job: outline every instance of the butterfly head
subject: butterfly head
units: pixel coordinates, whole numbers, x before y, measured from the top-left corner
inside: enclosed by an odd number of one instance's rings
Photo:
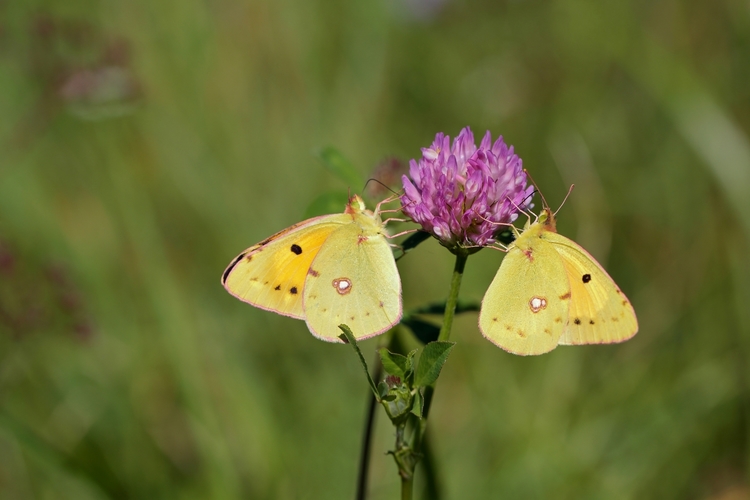
[[[356,194],[350,197],[349,202],[345,210],[345,213],[350,214],[360,214],[365,211],[366,207],[364,202],[360,196]]]
[[[546,231],[556,232],[556,220],[554,214],[549,207],[545,207],[542,212],[539,216],[537,222],[541,224]]]

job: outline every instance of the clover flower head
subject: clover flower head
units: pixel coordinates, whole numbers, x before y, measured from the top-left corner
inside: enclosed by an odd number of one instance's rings
[[[465,127],[450,145],[450,136],[438,132],[430,148],[422,148],[422,157],[418,160],[411,159],[409,175],[402,178],[404,190],[401,200],[403,212],[439,240],[441,244],[452,250],[487,246],[495,242],[495,236],[504,230],[503,224],[509,224],[517,219],[519,211],[532,208],[531,199],[534,187],[527,184],[527,176],[522,167],[522,160],[515,154],[512,146],[507,146],[501,135],[493,144],[488,130],[477,149],[470,127]]]

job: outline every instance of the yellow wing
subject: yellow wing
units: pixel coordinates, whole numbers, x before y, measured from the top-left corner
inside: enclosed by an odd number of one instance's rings
[[[568,318],[569,299],[571,295],[566,271],[559,254],[552,245],[541,239],[542,226],[538,221],[524,231],[510,248],[483,299],[479,319],[479,328],[486,338],[505,350],[518,355],[535,355],[548,352],[556,347],[563,332]]]
[[[222,283],[229,293],[241,300],[260,308],[298,319],[305,319],[303,307],[303,289],[311,264],[332,233],[346,224],[351,224],[353,218],[346,214],[335,214],[313,218],[287,228],[248,249],[233,260],[222,276]]]
[[[307,278],[304,295],[304,308],[308,327],[315,336],[325,341],[340,342],[338,325],[347,324],[357,339],[368,338],[382,333],[398,323],[402,315],[400,279],[393,255],[385,237],[382,222],[369,212],[355,213],[353,222],[337,229],[332,233],[314,259]]]
[[[627,340],[637,333],[638,325],[634,310],[628,299],[597,261],[579,245],[566,237],[552,232],[545,232],[543,237],[552,244],[562,259],[571,287],[571,296],[568,325],[560,339],[560,344],[567,345],[616,343]]]

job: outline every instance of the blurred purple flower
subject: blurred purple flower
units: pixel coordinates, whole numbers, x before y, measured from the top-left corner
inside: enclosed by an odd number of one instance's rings
[[[422,149],[422,159],[410,161],[410,177],[403,176],[404,193],[401,197],[403,212],[439,240],[441,244],[450,249],[481,247],[494,243],[496,234],[504,230],[503,224],[512,223],[518,216],[519,209],[530,209],[533,186],[527,186],[527,177],[522,167],[522,160],[504,142],[501,135],[493,144],[488,130],[477,149],[470,127],[465,127],[455,139],[451,148],[450,137],[441,132],[437,134],[432,146]]]

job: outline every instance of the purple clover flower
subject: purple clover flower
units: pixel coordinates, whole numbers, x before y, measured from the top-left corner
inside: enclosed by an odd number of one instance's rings
[[[402,176],[404,193],[401,198],[403,212],[439,240],[441,244],[452,250],[463,248],[483,247],[495,242],[495,235],[504,230],[503,224],[509,224],[516,220],[519,210],[532,207],[531,199],[534,188],[527,185],[527,176],[522,167],[522,161],[514,152],[512,146],[508,147],[500,136],[493,144],[488,130],[477,149],[471,129],[467,126],[458,134],[450,148],[450,137],[441,132],[437,134],[433,143],[429,148],[422,148],[422,159],[410,161],[410,177]]]

